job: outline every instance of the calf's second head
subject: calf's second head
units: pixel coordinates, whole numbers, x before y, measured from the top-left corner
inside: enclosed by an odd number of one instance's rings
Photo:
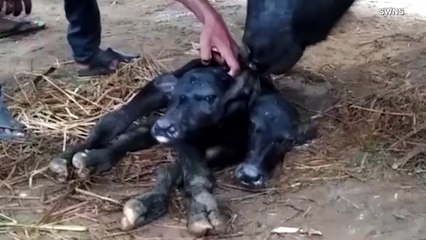
[[[168,95],[169,103],[165,114],[156,121],[151,129],[152,135],[161,143],[168,143],[176,140],[187,139],[197,135],[198,131],[203,128],[215,125],[225,116],[232,102],[238,95],[244,83],[235,79],[228,75],[226,69],[219,67],[204,67],[191,69],[183,74],[179,78],[173,75],[169,75],[160,79],[155,85]]]
[[[263,187],[266,181],[268,174],[284,156],[285,152],[289,151],[295,144],[299,143],[302,129],[300,123],[299,114],[292,104],[291,104],[278,93],[260,96],[255,100],[251,108],[251,112],[250,121],[251,121],[249,150],[245,160],[236,169],[235,176],[241,184],[250,187]]]

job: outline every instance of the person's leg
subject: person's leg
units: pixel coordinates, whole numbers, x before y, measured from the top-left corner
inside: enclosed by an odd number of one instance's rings
[[[5,141],[22,140],[26,136],[25,135],[21,126],[17,120],[13,118],[12,114],[10,112],[7,107],[6,103],[4,103],[3,94],[2,89],[0,84],[0,141]]]
[[[69,23],[68,28],[67,39],[72,50],[75,61],[82,64],[89,62],[98,51],[101,40],[101,29],[100,14],[96,0],[64,0],[66,17]]]
[[[3,93],[2,88],[3,83],[0,83],[0,141],[23,141],[25,137],[25,134],[21,125],[12,115],[8,109],[7,105],[4,101]],[[18,20],[14,20],[14,18],[9,18],[3,15],[0,15],[0,38],[4,38],[16,35],[33,32],[44,29],[45,25],[43,21],[34,21]]]
[[[73,52],[73,56],[80,69],[78,74],[81,76],[88,76],[108,74],[115,72],[119,62],[128,62],[140,56],[136,55],[130,56],[111,49],[103,50],[100,49],[101,35],[101,24],[99,8],[96,0],[65,0],[65,9],[66,17],[69,23],[67,38]]]

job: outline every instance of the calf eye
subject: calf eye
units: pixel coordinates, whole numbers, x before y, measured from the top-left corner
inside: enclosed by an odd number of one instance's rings
[[[179,98],[180,101],[183,102],[188,98],[184,95],[180,95]]]
[[[216,98],[216,96],[214,95],[209,95],[211,96],[206,96],[204,99],[205,101],[211,104],[212,103],[213,103]]]
[[[276,142],[279,144],[285,143],[284,142],[286,139],[283,137],[280,137],[276,139]]]
[[[261,134],[263,131],[263,129],[257,126],[256,125],[254,130],[256,134]]]

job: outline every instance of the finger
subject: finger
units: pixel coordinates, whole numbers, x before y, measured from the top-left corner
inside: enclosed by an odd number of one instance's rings
[[[19,16],[21,13],[23,9],[22,2],[21,0],[17,0],[19,1],[15,1],[14,10],[14,14],[12,15],[16,16]]]
[[[32,1],[30,0],[23,0],[25,7],[25,12],[26,14],[30,14],[32,10]]]
[[[5,0],[0,0],[0,11],[2,11],[3,7],[4,3],[5,5]]]
[[[208,64],[210,62],[211,56],[211,33],[208,31],[203,31],[200,36],[200,57],[204,64]]]
[[[218,52],[216,52],[212,51],[212,55],[216,62],[220,64],[221,65],[225,64],[225,61]]]
[[[233,76],[233,77],[237,75],[240,69],[240,65],[236,58],[235,54],[229,48],[223,47],[225,48],[222,48],[221,54],[224,59],[229,67],[230,68],[229,75]]]
[[[239,67],[233,66],[231,66],[230,69],[231,70],[227,73],[231,76],[234,77],[238,75],[240,71],[240,67],[238,66]]]

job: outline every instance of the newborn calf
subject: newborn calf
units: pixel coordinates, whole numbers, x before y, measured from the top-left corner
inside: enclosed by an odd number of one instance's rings
[[[299,117],[296,110],[276,91],[268,79],[259,80],[254,73],[245,72],[236,80],[227,75],[227,69],[216,65],[203,66],[199,60],[194,60],[172,74],[162,74],[145,86],[136,97],[119,109],[104,116],[95,126],[88,137],[83,143],[73,147],[51,162],[50,169],[55,172],[64,180],[69,177],[69,173],[74,172],[81,177],[86,177],[92,173],[101,173],[113,167],[126,153],[146,149],[158,143],[168,144],[178,152],[178,162],[158,168],[156,185],[152,192],[141,195],[127,202],[123,210],[122,229],[130,229],[150,222],[165,213],[170,192],[174,186],[182,184],[189,201],[188,230],[193,234],[202,235],[209,231],[222,229],[224,222],[219,212],[215,198],[212,196],[213,182],[209,167],[222,167],[228,164],[242,161],[242,165],[237,168],[236,177],[244,185],[254,187],[263,186],[269,171],[280,159],[283,154],[302,139],[305,134],[299,130]],[[165,113],[159,118],[140,126],[131,125],[136,119],[166,107]]]
[[[246,143],[240,139],[247,139],[248,107],[247,98],[251,95],[250,91],[246,92],[246,81],[233,79],[227,74],[227,70],[214,64],[206,67],[202,65],[200,60],[194,60],[172,74],[164,74],[158,77],[141,89],[136,97],[119,109],[108,114],[100,119],[84,142],[67,150],[51,162],[50,170],[58,174],[60,180],[66,180],[73,172],[83,178],[92,173],[99,173],[108,170],[124,157],[126,153],[145,149],[157,144],[157,140],[162,143],[169,143],[178,153],[177,166],[174,164],[161,167],[158,171],[156,185],[153,192],[137,197],[126,204],[123,210],[124,215],[122,225],[124,230],[145,224],[159,217],[166,211],[168,198],[173,186],[183,183],[184,188],[190,200],[190,207],[188,223],[188,229],[195,234],[201,234],[210,229],[219,229],[223,224],[215,200],[211,194],[213,184],[209,170],[206,165],[205,156],[206,149],[210,146],[220,146],[231,149],[230,155],[235,156],[234,151],[243,154],[246,149]],[[154,119],[154,124],[147,123],[140,126],[131,125],[136,119],[163,108],[168,108],[164,115],[159,119]]]

